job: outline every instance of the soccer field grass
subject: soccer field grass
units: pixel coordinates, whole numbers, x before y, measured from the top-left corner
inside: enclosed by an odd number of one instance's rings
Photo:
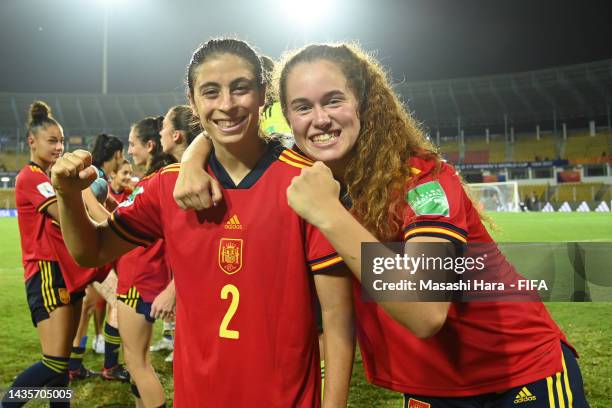
[[[0,387],[5,389],[19,372],[39,358],[40,351],[35,330],[31,323],[25,296],[20,259],[19,238],[16,219],[0,219],[0,286],[3,294],[0,299]],[[612,408],[612,327],[612,303],[546,303],[547,307],[580,354],[580,363],[589,400],[593,408]],[[612,241],[612,215],[608,213],[522,213],[518,214],[493,214],[497,229],[494,233],[495,238],[501,242],[604,241]],[[127,384],[109,383],[97,378],[72,385],[75,391],[74,407],[129,407],[133,405]],[[350,392],[350,407],[401,407],[402,399],[400,395],[366,384],[361,363],[359,356],[356,361]],[[170,402],[172,392],[172,370],[169,364],[163,362],[164,354],[155,354],[152,360],[166,390]],[[88,351],[85,358],[85,366],[95,370],[100,370],[103,358]],[[41,403],[27,406],[47,406]]]

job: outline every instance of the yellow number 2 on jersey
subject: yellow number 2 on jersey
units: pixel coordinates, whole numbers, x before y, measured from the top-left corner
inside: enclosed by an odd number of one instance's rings
[[[239,301],[239,292],[237,287],[231,284],[227,284],[222,288],[221,293],[221,299],[226,300],[231,293],[231,302],[229,307],[223,319],[219,328],[219,336],[223,338],[234,339],[239,339],[239,330],[229,330],[228,327],[230,321],[236,312],[238,307]]]

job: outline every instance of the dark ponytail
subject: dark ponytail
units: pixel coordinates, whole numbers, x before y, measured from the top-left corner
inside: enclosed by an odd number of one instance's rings
[[[28,121],[27,125],[29,133],[35,135],[40,129],[50,125],[60,126],[58,122],[52,117],[51,109],[48,104],[44,102],[39,100],[32,103],[29,108],[28,115]]]
[[[151,153],[151,159],[149,160],[145,175],[149,175],[154,173],[165,166],[176,162],[176,160],[173,156],[163,153],[160,138],[160,131],[162,128],[163,116],[159,116],[157,117],[148,117],[140,121],[132,126],[136,136],[140,140],[142,144],[146,144],[147,142],[151,141],[153,145],[153,150]]]
[[[186,105],[178,105],[171,108],[172,115],[170,116],[170,120],[174,129],[185,133],[186,145],[188,146],[193,140],[197,136],[202,132],[202,129],[199,120],[194,116],[190,106]]]
[[[92,161],[93,165],[100,168],[104,163],[112,159],[117,151],[122,151],[124,146],[122,141],[115,136],[102,133],[96,136],[92,150]]]

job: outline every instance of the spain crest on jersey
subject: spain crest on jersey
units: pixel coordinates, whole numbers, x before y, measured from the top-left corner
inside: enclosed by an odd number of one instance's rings
[[[243,250],[243,239],[221,238],[219,245],[218,265],[227,274],[231,275],[237,273],[242,268]]]

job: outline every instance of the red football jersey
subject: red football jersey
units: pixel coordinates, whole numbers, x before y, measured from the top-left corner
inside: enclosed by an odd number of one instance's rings
[[[44,170],[35,163],[31,162],[22,168],[16,179],[15,194],[18,216],[18,223],[21,239],[22,259],[25,281],[38,272],[38,261],[42,260],[57,261],[57,257],[45,232],[45,228],[51,217],[45,214],[48,206],[56,202],[57,198],[50,179]]]
[[[504,390],[544,378],[562,370],[561,341],[567,342],[564,335],[556,325],[542,302],[477,302],[451,303],[446,322],[440,331],[429,339],[420,339],[389,317],[375,302],[362,302],[359,285],[355,284],[355,303],[358,329],[357,333],[367,378],[374,384],[401,392],[426,396],[455,397],[469,396]],[[412,178],[407,197],[408,204],[405,215],[403,237],[397,240],[406,240],[415,236],[441,237],[454,242],[473,243],[489,243],[493,242],[471,201],[465,192],[454,168],[443,162],[440,171],[434,175],[434,162],[412,157],[410,161]],[[504,258],[505,267],[513,269]]]
[[[159,237],[165,240],[177,291],[174,367],[175,407],[320,407],[320,368],[314,312],[314,292],[313,273],[323,272],[343,262],[320,232],[297,216],[287,204],[286,190],[292,179],[311,162],[272,143],[254,169],[236,186],[212,153],[209,170],[224,186],[222,203],[209,211],[181,211],[174,201],[172,194],[180,164],[168,166],[128,203],[123,203],[111,217],[110,226],[127,241],[146,245]]]
[[[130,189],[125,188],[118,192],[112,189],[109,182],[109,195],[113,197],[117,203],[118,204],[128,199],[132,192],[132,190]]]
[[[20,172],[17,178],[15,191],[18,211],[18,222],[21,236],[22,254],[26,280],[38,272],[38,260],[58,261],[68,292],[74,292],[82,290],[94,278],[96,271],[92,268],[82,268],[78,266],[69,253],[65,245],[58,222],[46,214],[46,209],[58,201],[50,179],[44,170],[31,161]]]
[[[148,246],[144,247],[138,247],[122,256],[116,261],[115,266],[118,275],[117,294],[126,295],[131,287],[135,286],[143,300],[150,303],[154,301],[155,297],[165,289],[172,279],[170,269],[166,261],[165,244],[164,240],[160,239]],[[154,175],[150,175],[141,179],[136,186],[133,194],[137,195],[144,191],[146,184],[152,179]]]

